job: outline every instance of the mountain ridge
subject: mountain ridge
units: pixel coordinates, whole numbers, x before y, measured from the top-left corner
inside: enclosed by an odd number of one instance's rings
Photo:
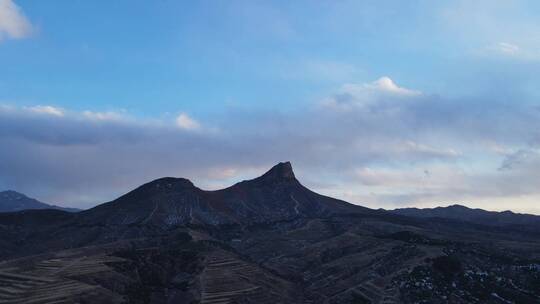
[[[283,162],[276,165],[259,177],[249,180],[245,180],[223,189],[209,191],[198,188],[189,179],[167,177],[154,180],[143,185],[111,201],[82,212],[80,216],[81,221],[86,222],[104,221],[108,224],[118,224],[151,223],[161,226],[170,226],[190,224],[241,224],[284,220],[299,217],[326,216],[337,213],[370,213],[376,211],[318,194],[306,188],[296,179],[290,162]]]
[[[490,226],[516,225],[536,227],[540,228],[540,216],[531,214],[515,213],[509,210],[501,211],[492,211],[476,208],[472,208],[458,204],[455,204],[444,207],[424,208],[400,208],[388,211],[392,213],[407,216],[421,218],[445,218],[454,220],[470,222]]]

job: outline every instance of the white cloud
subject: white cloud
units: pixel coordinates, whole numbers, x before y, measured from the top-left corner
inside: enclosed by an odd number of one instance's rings
[[[390,77],[384,76],[369,84],[362,85],[362,89],[367,90],[365,89],[379,91],[393,94],[397,95],[408,96],[416,96],[421,94],[421,92],[416,90],[406,89],[408,88],[399,87]]]
[[[346,84],[342,86],[342,91],[350,94],[354,96],[363,96],[369,93],[371,94],[376,93],[381,93],[398,96],[416,96],[421,95],[420,91],[399,87],[390,77],[384,76],[371,83],[355,84]]]
[[[11,0],[0,0],[0,41],[4,38],[21,39],[27,37],[31,34],[33,29],[31,24],[23,14],[19,7]]]
[[[56,116],[60,116],[58,117],[64,116],[65,113],[63,109],[57,107],[49,106],[48,105],[44,106],[38,105],[39,106],[34,106],[25,108],[25,109],[34,113],[51,115]]]
[[[500,42],[488,45],[477,51],[477,55],[486,56],[496,58],[506,58],[523,61],[537,62],[540,61],[540,45],[534,42],[528,41],[521,41],[520,44],[505,42]]]
[[[177,116],[176,121],[176,125],[180,128],[186,130],[196,130],[200,128],[200,123],[194,119],[189,116],[189,115],[185,113],[182,113]]]
[[[344,84],[339,93],[323,101],[323,105],[334,107],[341,109],[349,109],[354,106],[368,106],[376,103],[381,100],[417,97],[422,95],[421,91],[406,88],[398,86],[389,76],[383,76],[375,81],[368,83],[359,83],[361,84],[352,83]]]

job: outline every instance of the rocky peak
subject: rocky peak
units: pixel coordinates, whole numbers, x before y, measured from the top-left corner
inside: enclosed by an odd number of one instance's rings
[[[291,163],[287,161],[288,162],[281,162],[276,165],[260,177],[258,179],[265,181],[295,181],[296,179],[292,167]]]

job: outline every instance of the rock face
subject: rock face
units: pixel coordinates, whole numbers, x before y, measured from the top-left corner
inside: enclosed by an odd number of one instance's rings
[[[103,222],[109,225],[119,225],[143,223],[150,223],[158,226],[167,227],[190,224],[197,225],[244,224],[268,222],[293,219],[299,217],[326,217],[333,214],[346,213],[369,213],[374,211],[368,209],[314,193],[305,187],[296,179],[290,163],[286,162],[276,165],[263,175],[255,179],[241,182],[225,189],[214,191],[205,191],[198,188],[188,179],[167,177],[155,180],[140,187],[113,201],[81,213],[79,220],[90,223]]]
[[[58,210],[31,210],[0,214],[0,303],[155,303],[201,303],[216,304],[251,303],[264,304],[287,303],[370,303],[377,304],[406,303],[540,303],[540,232],[513,225],[487,225],[449,218],[408,216],[365,208],[317,194],[302,186],[295,176],[290,163],[280,163],[261,176],[218,191],[204,191],[183,178],[162,178],[146,184],[113,201],[79,213],[71,213]]]
[[[65,208],[57,206],[44,203],[32,198],[30,198],[23,194],[10,190],[0,192],[0,212],[12,212],[24,210],[43,209],[54,209],[75,212],[80,210],[72,208]]]

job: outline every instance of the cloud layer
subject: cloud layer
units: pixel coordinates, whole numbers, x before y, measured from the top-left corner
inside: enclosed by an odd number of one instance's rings
[[[166,176],[180,176],[190,178],[204,188],[219,188],[239,180],[256,176],[278,161],[291,160],[300,178],[306,185],[324,193],[373,207],[395,207],[409,205],[436,205],[460,202],[491,209],[512,209],[536,212],[533,198],[539,196],[540,138],[540,110],[534,107],[509,105],[492,99],[487,109],[484,101],[446,99],[399,86],[387,76],[374,82],[345,85],[334,94],[296,113],[262,112],[233,109],[205,121],[199,121],[184,113],[170,120],[147,120],[115,112],[75,112],[50,106],[20,107],[0,107],[0,146],[8,148],[0,149],[0,188],[12,188],[55,203],[86,207],[111,199],[150,179]]]

